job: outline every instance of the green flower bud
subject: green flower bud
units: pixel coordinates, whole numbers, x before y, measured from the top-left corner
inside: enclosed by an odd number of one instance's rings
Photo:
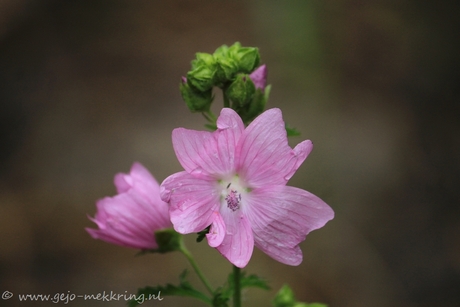
[[[196,59],[192,61],[192,70],[187,73],[187,78],[189,85],[193,87],[197,90],[203,92],[210,90],[214,85],[216,74],[217,69],[217,65],[212,55],[205,53],[196,53]]]
[[[217,69],[216,78],[218,85],[222,87],[224,83],[228,82],[228,81],[233,79],[235,74],[238,72],[238,66],[236,61],[230,57],[229,50],[228,46],[223,45],[214,52],[213,56],[217,64]]]
[[[238,72],[250,74],[259,64],[260,60],[260,56],[258,48],[250,47],[242,47],[240,43],[238,42],[229,48],[228,52],[229,52],[231,58],[237,63],[238,67]]]
[[[189,109],[193,112],[204,112],[209,111],[212,101],[213,101],[212,88],[206,91],[200,91],[190,86],[185,77],[182,77],[182,81],[180,85],[180,90],[182,97],[186,103]]]
[[[225,91],[226,96],[233,102],[232,108],[238,111],[238,109],[245,106],[252,101],[255,93],[255,86],[249,75],[245,74],[238,74],[235,79]]]
[[[206,53],[196,53],[196,59],[191,62],[192,66],[192,70],[197,67],[200,66],[208,66],[210,67],[215,65],[216,64],[213,55]]]
[[[262,89],[258,88],[255,92],[252,100],[249,104],[245,112],[241,115],[243,120],[246,124],[252,121],[253,120],[264,111],[266,103],[268,100],[271,87],[270,85],[266,86],[263,92]]]

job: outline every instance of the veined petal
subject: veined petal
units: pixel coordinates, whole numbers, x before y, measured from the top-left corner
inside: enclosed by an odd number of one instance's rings
[[[217,246],[217,250],[234,265],[241,268],[245,267],[248,263],[252,255],[254,244],[254,238],[250,223],[244,215],[227,211],[223,216],[226,228],[226,235],[221,245]]]
[[[211,247],[215,247],[219,246],[222,242],[225,236],[226,232],[226,227],[224,222],[220,213],[216,211],[214,214],[214,220],[212,224],[208,234],[206,234],[207,239],[208,243]]]
[[[153,234],[155,230],[163,228],[169,224],[169,220],[166,224],[159,224],[154,217],[150,216],[150,212],[146,213],[141,211],[138,206],[144,206],[144,204],[140,205],[133,195],[125,193],[110,197],[105,197],[97,202],[98,211],[94,219],[89,218],[96,223],[99,229],[86,229],[94,239],[101,239],[107,242],[129,247],[144,249],[155,248],[157,245]]]
[[[178,159],[183,168],[189,173],[201,178],[206,178],[210,179],[220,172],[220,167],[218,157],[218,146],[211,132],[190,130],[183,128],[177,128],[173,130],[172,137],[173,146]]]
[[[288,143],[285,127],[281,111],[275,108],[265,111],[250,124],[242,134],[236,149],[236,170],[250,187],[255,188],[270,185],[284,185],[292,176],[311,150],[312,145],[310,141],[305,141],[299,144],[295,150],[291,149]]]
[[[172,134],[174,150],[180,163],[188,173],[200,178],[216,178],[229,173],[234,170],[235,152],[236,145],[244,128],[244,124],[235,111],[227,108],[222,110],[217,122],[218,131],[212,132],[190,130],[182,128],[175,129]]]
[[[216,124],[218,129],[213,134],[217,142],[219,158],[222,163],[221,174],[228,174],[235,171],[235,151],[237,144],[244,129],[244,125],[240,116],[233,110],[229,108],[224,108],[221,112]]]
[[[218,182],[209,180],[197,178],[186,172],[180,172],[170,176],[164,180],[160,187],[160,194],[162,199],[170,204],[170,210],[169,208],[170,217],[176,231],[183,234],[202,231],[212,223],[215,217],[214,212],[218,209],[220,195],[216,186]]]
[[[260,249],[271,257],[280,262],[290,265],[297,265],[301,263],[302,259],[302,253],[297,244],[303,241],[308,233],[313,230],[323,227],[326,223],[334,217],[334,212],[326,203],[316,196],[304,190],[298,188],[286,186],[270,186],[265,188],[255,189],[247,194],[247,199],[248,205],[244,207],[244,213],[248,218],[254,232],[255,245]]]

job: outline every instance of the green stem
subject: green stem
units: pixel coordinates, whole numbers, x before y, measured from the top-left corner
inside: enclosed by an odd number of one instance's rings
[[[222,90],[223,94],[224,108],[230,108],[230,101],[225,93],[225,88],[226,90],[225,86]]]
[[[194,270],[204,285],[210,293],[212,296],[214,292],[212,288],[195,261],[192,255],[185,246],[184,244],[181,244],[180,250],[188,260],[192,266]]]
[[[241,287],[240,283],[241,275],[241,271],[239,267],[233,266],[234,289],[233,300],[233,306],[236,307],[241,307]]]
[[[210,123],[215,124],[217,120],[217,118],[215,114],[210,110],[208,110],[201,113],[203,114],[203,115]]]

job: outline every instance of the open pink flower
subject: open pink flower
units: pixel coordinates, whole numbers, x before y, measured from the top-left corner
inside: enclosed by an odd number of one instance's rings
[[[216,249],[232,263],[240,268],[246,266],[252,254],[254,245],[279,262],[291,265],[299,265],[302,260],[302,253],[298,245],[310,231],[320,228],[334,216],[332,209],[320,199],[307,191],[298,188],[286,186],[287,181],[291,178],[312,149],[312,141],[303,141],[293,149],[289,147],[280,109],[269,109],[254,120],[246,129],[240,117],[232,109],[224,108],[217,121],[218,130],[214,132],[197,131],[180,128],[174,130],[172,136],[174,149],[179,161],[185,170],[168,177],[160,186],[162,200],[170,203],[170,217],[176,231],[183,234],[198,232],[211,225],[210,231],[207,235],[208,244]]]
[[[93,238],[103,240],[107,242],[123,246],[141,249],[153,249],[158,247],[154,236],[154,232],[161,229],[172,227],[169,217],[168,208],[168,204],[161,200],[159,192],[159,184],[149,172],[139,163],[134,163],[129,174],[120,173],[115,176],[114,181],[118,194],[113,197],[105,197],[97,202],[97,212],[95,218],[89,218],[96,223],[99,229],[95,229],[85,228]]]

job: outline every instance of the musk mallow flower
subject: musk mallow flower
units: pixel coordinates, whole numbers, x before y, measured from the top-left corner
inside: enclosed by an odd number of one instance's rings
[[[97,212],[94,218],[89,218],[98,225],[98,229],[94,229],[86,228],[87,232],[94,238],[118,245],[140,249],[154,249],[158,247],[155,237],[154,232],[163,229],[172,227],[169,217],[168,208],[168,204],[161,200],[159,190],[159,184],[144,166],[136,162],[132,166],[129,174],[120,173],[115,175],[114,182],[118,194],[113,197],[105,197],[97,202]]]
[[[320,228],[335,215],[333,210],[318,197],[304,190],[285,185],[312,150],[312,142],[308,140],[300,143],[293,150],[289,147],[284,123],[280,109],[270,109],[261,114],[245,129],[243,122],[236,112],[228,108],[223,108],[217,121],[217,130],[213,132],[189,130],[184,128],[176,128],[172,134],[173,146],[178,159],[184,170],[167,177],[160,187],[161,198],[170,204],[170,217],[176,231],[183,234],[198,232],[210,226],[207,236],[208,244],[216,249],[233,264],[238,267],[245,267],[249,261],[252,254],[254,245],[277,261],[290,265],[299,265],[302,260],[302,251],[298,245],[310,231]]]

